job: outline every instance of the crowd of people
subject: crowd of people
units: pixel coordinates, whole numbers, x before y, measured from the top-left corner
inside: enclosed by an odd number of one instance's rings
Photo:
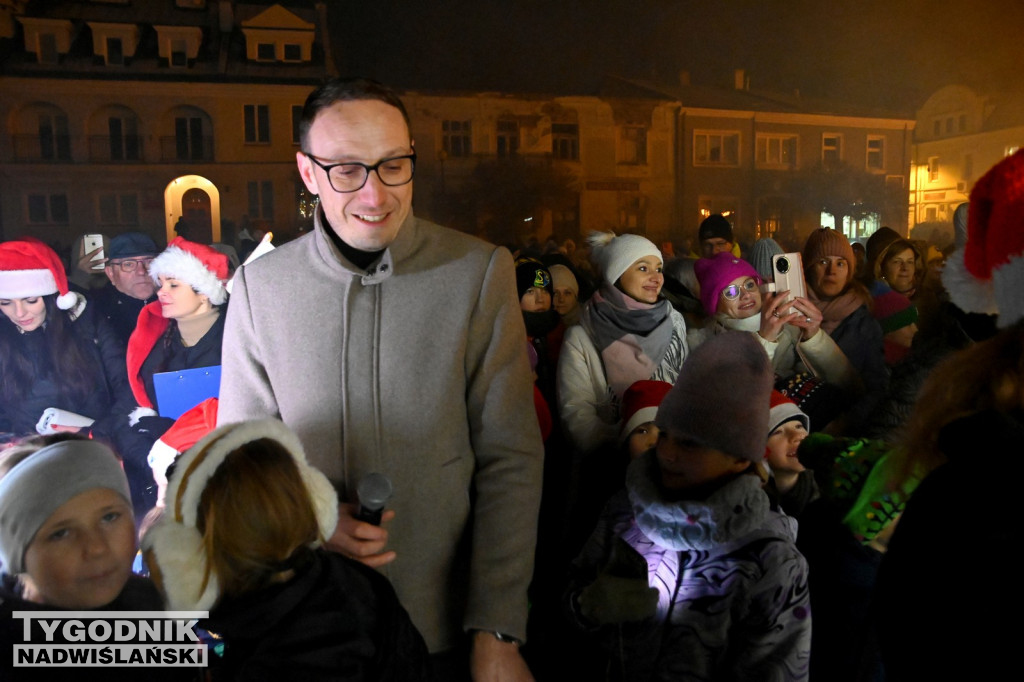
[[[405,109],[393,91],[370,80],[333,80],[312,92],[303,110],[297,164],[302,181],[320,200],[312,233],[238,267],[223,250],[178,237],[161,249],[145,234],[128,232],[106,240],[101,261],[82,250],[78,264],[107,276],[102,287],[79,286],[51,247],[30,237],[0,243],[0,589],[0,669],[30,678],[31,669],[11,668],[14,647],[24,641],[15,610],[206,610],[200,627],[218,646],[208,671],[160,670],[155,679],[490,680],[564,679],[625,680],[900,680],[997,669],[1009,651],[1008,634],[955,628],[994,617],[999,605],[937,599],[949,574],[950,542],[1011,540],[1008,477],[990,466],[1008,460],[1024,431],[1023,152],[1010,156],[981,179],[957,217],[957,249],[945,255],[883,227],[858,251],[840,231],[817,229],[792,251],[769,239],[741,248],[726,217],[713,214],[699,227],[697,252],[680,257],[639,235],[592,232],[583,247],[515,254],[417,218],[410,211],[416,158]],[[376,520],[363,512],[369,474],[386,475],[394,491]],[[1006,564],[995,562],[983,579],[1012,585]],[[126,668],[115,673],[136,680],[151,673]]]

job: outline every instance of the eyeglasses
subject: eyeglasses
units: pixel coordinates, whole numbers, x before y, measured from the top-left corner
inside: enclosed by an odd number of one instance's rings
[[[303,152],[313,163],[325,171],[331,188],[340,193],[348,193],[357,191],[365,185],[371,171],[375,171],[383,185],[390,186],[399,186],[409,183],[413,178],[416,157],[415,153],[407,155],[383,159],[372,165],[368,165],[358,162],[349,162],[327,165],[322,163],[310,154]]]
[[[123,272],[134,272],[136,268],[141,266],[143,270],[146,270],[154,259],[153,257],[148,257],[144,258],[115,261],[110,261],[108,264],[113,267],[117,267]]]
[[[728,300],[735,300],[744,292],[754,292],[757,288],[757,283],[753,278],[749,278],[740,285],[731,284],[724,288],[721,295]]]

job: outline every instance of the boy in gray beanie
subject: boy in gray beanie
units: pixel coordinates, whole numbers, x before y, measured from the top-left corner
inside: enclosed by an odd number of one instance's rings
[[[577,624],[600,634],[626,679],[807,679],[810,648],[810,619],[806,561],[795,548],[796,522],[771,508],[760,478],[768,429],[772,373],[766,352],[749,333],[725,332],[696,348],[657,412],[659,439],[655,448],[632,462],[627,473],[626,489],[608,502],[598,526],[574,564],[568,604]]]

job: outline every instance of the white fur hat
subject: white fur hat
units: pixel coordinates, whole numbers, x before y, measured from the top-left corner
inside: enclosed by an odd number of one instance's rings
[[[202,537],[196,526],[199,503],[207,482],[230,453],[253,440],[268,439],[278,442],[292,455],[312,501],[321,537],[330,538],[338,522],[338,503],[336,491],[325,476],[307,463],[303,448],[296,435],[281,421],[275,418],[224,425],[212,432],[179,457],[168,481],[166,496],[167,506],[161,519],[148,530],[142,539],[142,548],[153,577],[164,593],[170,610],[209,610],[220,596],[220,587],[215,575],[211,572],[204,590],[200,592],[206,572],[207,560]]]

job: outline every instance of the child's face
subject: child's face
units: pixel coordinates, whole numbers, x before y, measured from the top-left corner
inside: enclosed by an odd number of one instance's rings
[[[41,527],[26,550],[25,561],[26,596],[33,601],[70,609],[90,609],[106,605],[118,596],[129,578],[136,547],[134,522],[130,505],[121,495],[107,488],[94,488],[76,496],[58,508]]]
[[[660,467],[662,483],[665,488],[676,491],[686,491],[708,486],[719,480],[723,480],[743,471],[751,465],[749,461],[733,457],[718,450],[699,445],[689,440],[685,435],[669,431],[660,431],[655,451]]]
[[[801,422],[797,420],[791,420],[783,423],[769,434],[767,441],[767,449],[766,458],[772,470],[777,471],[801,472],[805,470],[798,458],[797,454],[800,443],[807,437],[808,433]]]
[[[629,455],[631,460],[639,457],[650,449],[655,447],[658,439],[659,429],[652,420],[641,424],[632,430],[626,442]]]

